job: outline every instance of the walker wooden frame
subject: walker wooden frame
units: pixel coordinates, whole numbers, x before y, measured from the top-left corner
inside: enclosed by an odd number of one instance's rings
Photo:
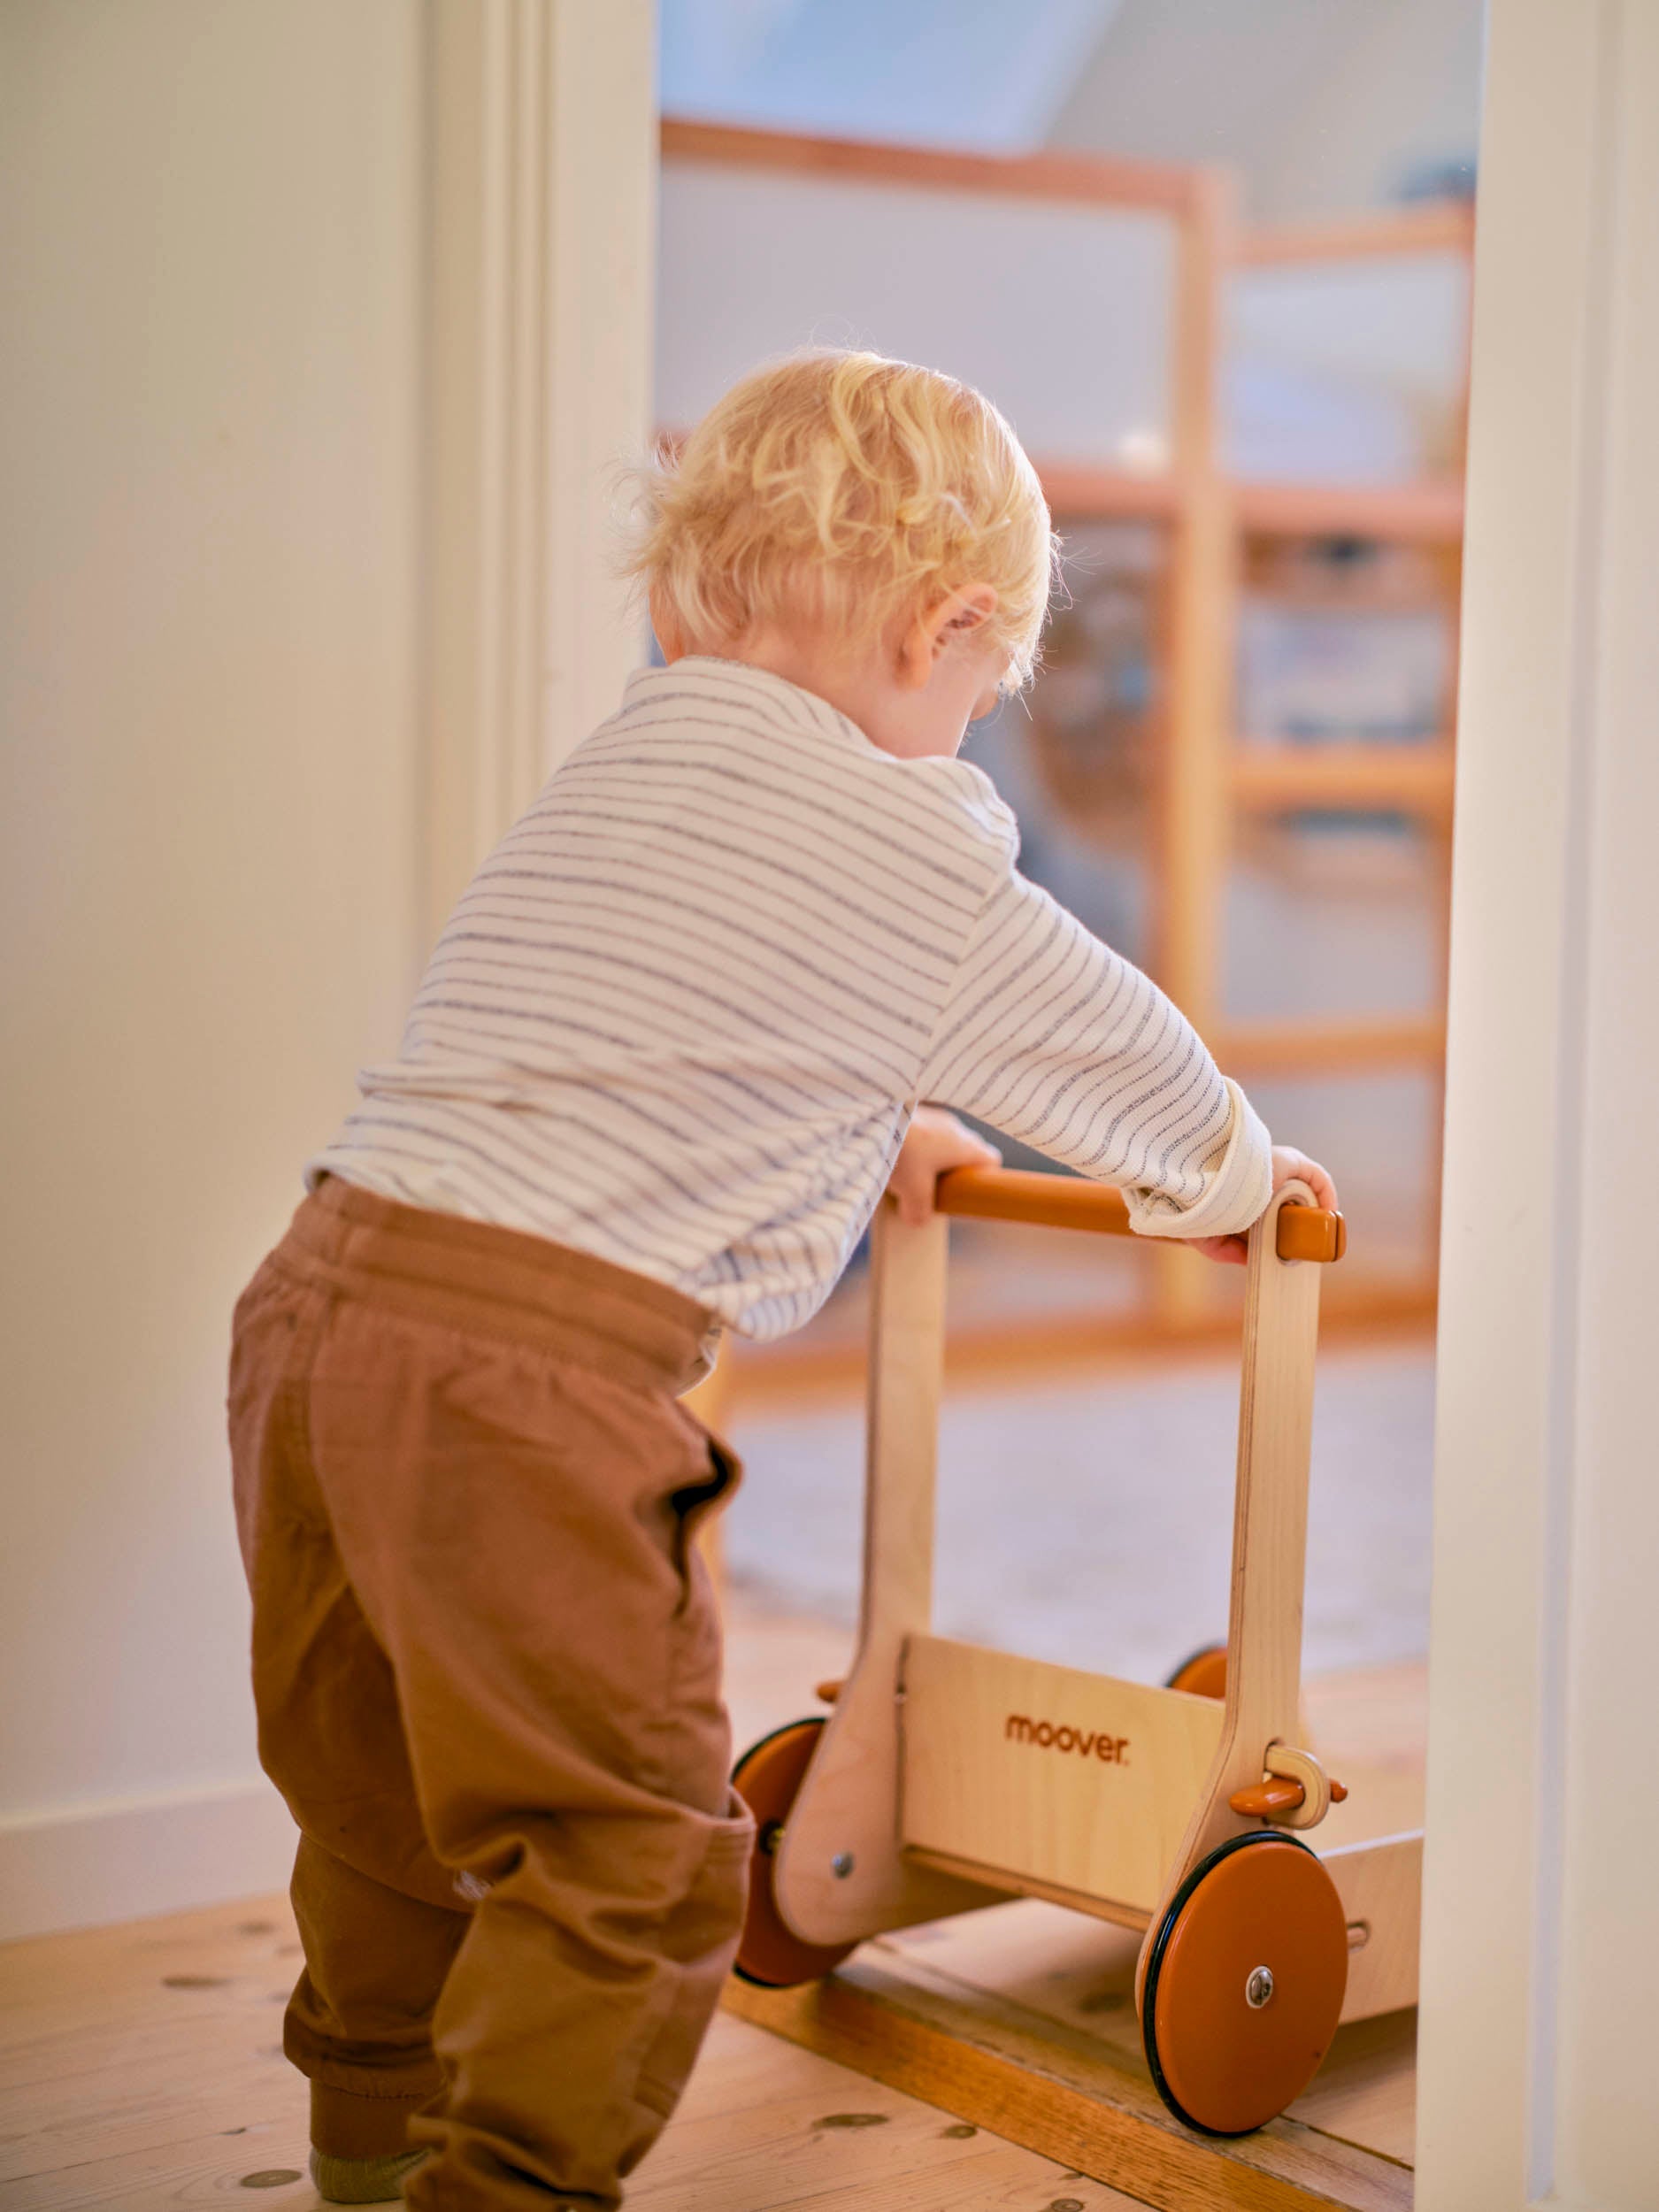
[[[937,1637],[932,1624],[936,1442],[943,1367],[949,1214],[1127,1233],[1121,1194],[1079,1179],[975,1169],[941,1178],[938,1211],[924,1228],[907,1228],[887,1204],[875,1224],[863,1600],[855,1660],[845,1684],[824,1686],[833,1711],[765,1740],[741,1761],[736,1778],[760,1824],[751,1913],[739,1970],[773,1987],[810,1979],[866,1938],[1026,1893],[1144,1932],[1136,1989],[1154,2080],[1177,2117],[1211,2134],[1241,2133],[1274,2116],[1306,2086],[1337,2026],[1415,2003],[1421,1835],[1341,1844],[1317,1855],[1301,1846],[1338,1795],[1300,1720],[1300,1663],[1313,1384],[1322,1265],[1343,1249],[1341,1217],[1317,1210],[1302,1186],[1281,1191],[1249,1237],[1231,1596],[1223,1694],[1131,1683]]]

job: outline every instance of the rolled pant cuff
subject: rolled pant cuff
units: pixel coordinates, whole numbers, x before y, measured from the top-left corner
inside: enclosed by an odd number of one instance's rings
[[[358,2159],[391,2155],[409,2148],[408,2123],[430,2100],[432,2090],[424,2088],[403,2096],[365,2094],[313,2079],[310,2085],[311,2147],[336,2158]]]

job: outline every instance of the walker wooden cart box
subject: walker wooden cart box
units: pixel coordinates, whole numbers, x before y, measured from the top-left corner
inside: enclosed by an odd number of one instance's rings
[[[1069,1907],[1141,1935],[1133,1991],[1152,2084],[1185,2129],[1232,2137],[1261,2128],[1305,2090],[1340,2024],[1415,2003],[1421,1839],[1416,1832],[1349,1841],[1339,1818],[1316,1849],[1307,1840],[1346,1794],[1310,1745],[1301,1712],[1300,1660],[1312,1397],[1321,1265],[1341,1256],[1343,1225],[1294,1185],[1279,1194],[1249,1239],[1230,1620],[1226,1646],[1195,1656],[1163,1687],[1124,1681],[940,1638],[931,1627],[935,1466],[949,1214],[1127,1233],[1120,1195],[1076,1179],[987,1170],[943,1178],[934,1219],[911,1230],[885,1206],[875,1227],[863,1605],[855,1662],[829,1715],[781,1729],[744,1755],[734,1778],[758,1820],[753,1893],[738,1969],[748,1984],[781,1990],[829,1972],[864,1939],[1024,1895]]]

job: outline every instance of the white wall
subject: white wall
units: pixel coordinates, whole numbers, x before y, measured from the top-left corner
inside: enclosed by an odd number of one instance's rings
[[[1659,1504],[1654,1418],[1659,1294],[1651,1231],[1655,1097],[1659,1094],[1659,879],[1652,852],[1659,804],[1659,633],[1653,595],[1659,546],[1659,0],[1493,0],[1478,242],[1448,1068],[1417,2181],[1418,2212],[1514,2212],[1545,2200],[1573,2212],[1649,2212],[1655,2202],[1659,1787],[1651,1688]]]
[[[0,1155],[6,1165],[0,1458],[0,1935],[244,1893],[283,1879],[292,1837],[257,1768],[223,1427],[224,1366],[233,1298],[298,1198],[301,1165],[350,1102],[355,1066],[394,1042],[432,924],[435,886],[613,692],[637,645],[603,563],[604,466],[645,436],[652,147],[649,0],[9,0],[0,10],[0,906],[7,925]],[[456,848],[435,754],[468,797]],[[436,543],[455,622],[433,622]],[[463,709],[434,741],[438,694]]]
[[[0,1878],[10,1877],[6,1925],[99,1914],[99,1900],[63,1894],[96,1809],[196,1800],[218,1846],[251,1851],[279,1875],[283,1833],[255,1778],[242,1591],[227,1493],[221,1398],[230,1302],[296,1199],[299,1164],[349,1103],[355,1063],[394,1037],[415,961],[420,18],[400,0],[264,0],[227,8],[210,0],[12,0],[0,13],[0,191],[9,245],[0,334],[0,594],[5,995],[4,1541],[0,1543],[0,1656],[7,1731],[0,1763]],[[107,1907],[169,1901],[167,1889],[120,1878]]]
[[[1470,287],[1467,257],[1459,250],[1407,256],[1247,265],[1234,271],[1225,287],[1225,459],[1240,476],[1310,481],[1417,481],[1455,469],[1460,461]]]
[[[616,706],[623,680],[645,653],[645,621],[616,570],[618,463],[640,460],[649,446],[657,155],[653,0],[429,0],[427,357],[426,927],[432,936],[486,851],[558,760]]]
[[[1169,393],[1176,224],[1156,211],[1086,206],[905,184],[780,173],[674,158],[662,169],[656,411],[664,428],[689,428],[732,382],[771,355],[811,344],[864,346],[941,369],[984,390],[1007,414],[1033,455],[1133,465],[1138,455],[1166,457],[1171,434]]]

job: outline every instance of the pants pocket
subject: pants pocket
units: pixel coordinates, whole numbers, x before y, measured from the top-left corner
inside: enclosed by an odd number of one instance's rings
[[[698,1425],[706,1452],[707,1473],[674,1491],[672,1502],[688,1540],[708,1516],[728,1501],[741,1485],[743,1472],[741,1461],[728,1445]]]

